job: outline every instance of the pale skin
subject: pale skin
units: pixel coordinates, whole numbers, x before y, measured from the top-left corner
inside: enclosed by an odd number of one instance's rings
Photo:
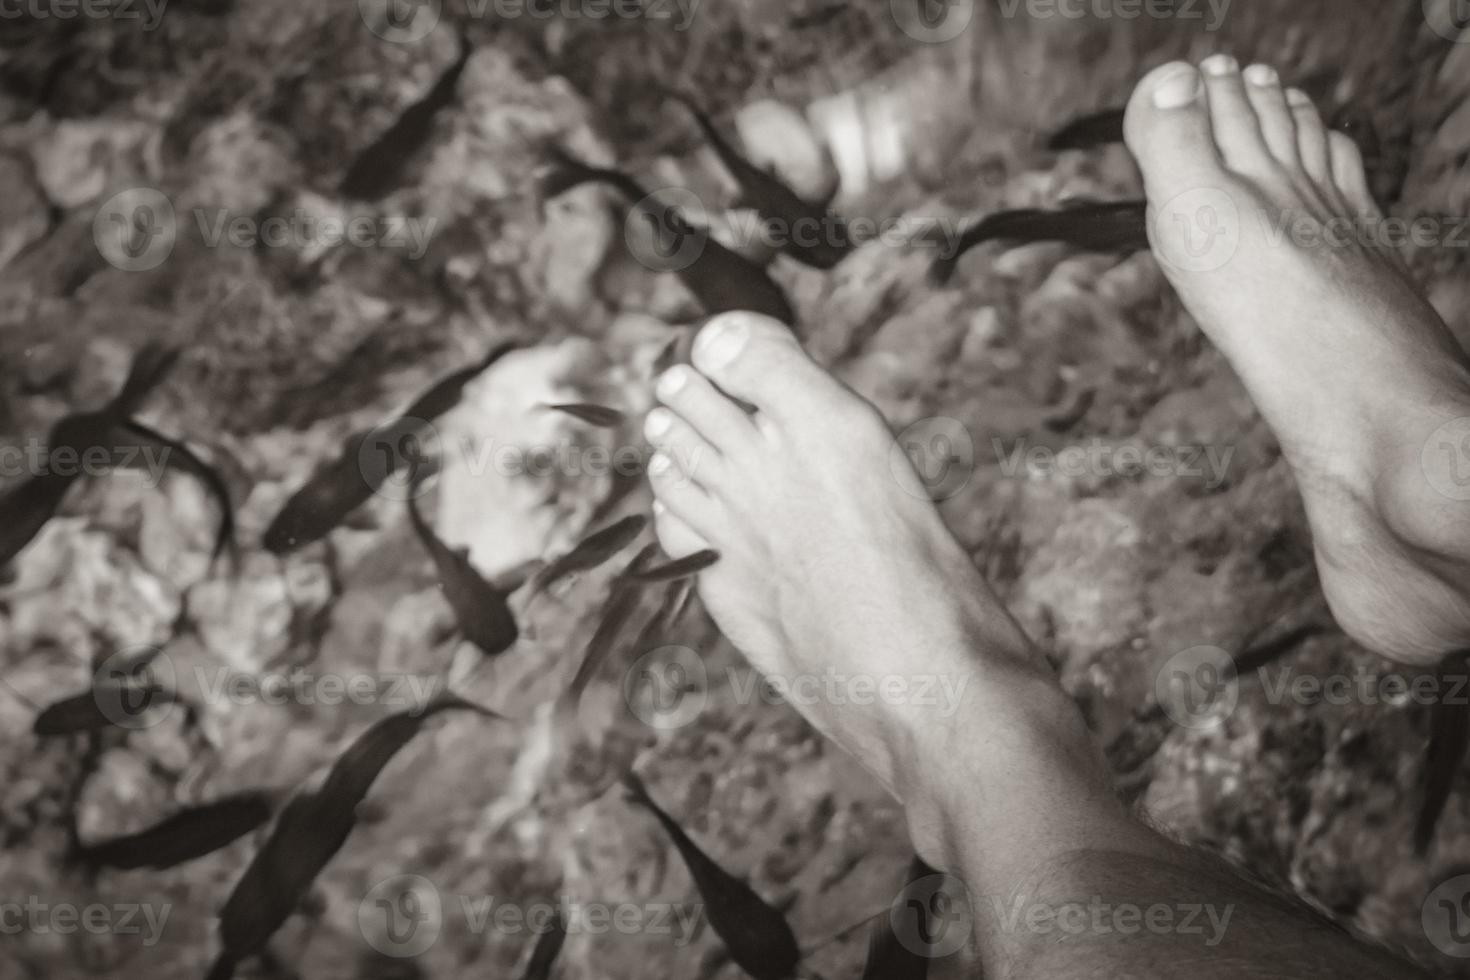
[[[1170,841],[1136,819],[1114,796],[1106,768],[1080,716],[1045,661],[946,529],[915,475],[894,461],[891,431],[876,410],[809,359],[783,325],[751,315],[731,313],[703,328],[688,366],[664,374],[645,432],[661,452],[650,467],[661,544],[673,558],[715,547],[722,560],[699,576],[699,593],[724,634],[764,673],[795,677],[836,669],[882,677],[940,673],[967,681],[958,712],[941,718],[930,708],[802,703],[810,722],[865,764],[905,804],[917,849],[930,863],[960,876],[976,896],[1043,907],[1097,896],[1114,903],[1207,905],[1232,917],[1215,944],[1167,930],[1061,939],[1015,928],[987,901],[976,901],[976,941],[987,978],[1097,978],[1416,977],[1419,971],[1338,931],[1303,906],[1251,884],[1219,860]],[[1305,95],[1282,87],[1274,71],[1216,56],[1202,65],[1166,64],[1141,81],[1126,116],[1128,144],[1143,171],[1159,263],[1204,331],[1230,359],[1282,444],[1307,504],[1323,586],[1342,627],[1361,644],[1404,663],[1423,666],[1470,645],[1470,507],[1442,493],[1456,460],[1421,452],[1433,432],[1470,414],[1470,364],[1446,327],[1416,290],[1394,252],[1368,244],[1307,245],[1269,233],[1284,218],[1309,222],[1377,216],[1355,145],[1327,129]],[[1238,213],[1238,240],[1219,266],[1193,267],[1200,192]]]

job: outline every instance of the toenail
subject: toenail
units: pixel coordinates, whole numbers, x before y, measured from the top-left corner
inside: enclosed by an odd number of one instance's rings
[[[1226,54],[1217,54],[1208,58],[1201,64],[1201,68],[1208,74],[1215,76],[1224,76],[1236,72],[1239,68],[1239,62],[1233,57]]]
[[[656,393],[661,397],[668,397],[675,394],[686,386],[689,380],[690,369],[683,365],[679,365],[669,369],[661,376],[656,385]]]
[[[1154,105],[1161,109],[1173,109],[1182,107],[1195,101],[1202,93],[1202,80],[1198,72],[1191,68],[1183,68],[1163,79],[1156,87],[1153,94]]]
[[[723,316],[712,321],[706,326],[697,339],[695,352],[704,366],[713,369],[724,367],[733,361],[743,349],[749,336],[749,325],[743,317],[736,314]]]
[[[1309,95],[1301,89],[1293,88],[1289,88],[1286,93],[1288,103],[1294,106],[1308,106],[1313,104]]]
[[[658,408],[650,412],[645,420],[644,433],[651,439],[655,439],[667,432],[672,425],[673,417],[672,413],[665,409]]]
[[[650,475],[655,476],[662,476],[667,474],[671,470],[673,463],[669,457],[661,453],[656,453],[650,461],[648,468]]]
[[[1254,64],[1245,70],[1245,78],[1250,84],[1260,87],[1272,87],[1278,85],[1280,78],[1278,73],[1272,66],[1261,64]]]

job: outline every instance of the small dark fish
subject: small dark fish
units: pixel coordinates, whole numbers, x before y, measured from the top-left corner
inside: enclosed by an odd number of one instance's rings
[[[134,718],[151,708],[180,702],[174,692],[151,682],[103,681],[85,692],[51,704],[40,712],[33,723],[33,734],[43,737],[65,736],[97,731],[118,726],[127,719]]]
[[[379,487],[407,458],[412,466],[419,461],[409,453],[378,444],[376,454],[364,451],[369,437],[390,436],[412,441],[422,424],[433,421],[458,404],[468,383],[521,344],[513,340],[496,346],[479,363],[452,373],[439,380],[411,403],[404,413],[383,427],[351,434],[337,458],[319,467],[278,513],[263,535],[263,545],[273,554],[282,555],[316,541],[343,524],[350,514],[369,500]]]
[[[635,540],[649,522],[644,515],[632,515],[621,520],[588,536],[570,551],[551,562],[536,575],[532,595],[541,592],[567,576],[594,569],[605,563]]]
[[[339,526],[347,516],[370,499],[374,491],[361,463],[361,450],[371,432],[365,431],[348,436],[340,456],[319,467],[299,490],[294,493],[264,532],[261,543],[273,554],[282,555],[320,539]]]
[[[273,809],[272,794],[262,791],[250,791],[181,810],[146,830],[81,847],[77,856],[80,861],[93,868],[107,867],[128,870],[143,868],[159,870],[170,868],[217,851],[249,833],[269,820]]]
[[[868,955],[861,980],[925,980],[930,959],[916,951],[923,948],[921,936],[905,943],[894,928],[894,916],[886,909],[874,923],[870,932]],[[905,889],[914,882],[937,873],[920,858],[915,855],[906,875]]]
[[[463,390],[469,383],[504,357],[522,346],[522,342],[513,340],[498,344],[478,363],[451,373],[435,382],[429,389],[413,401],[402,414],[401,419],[413,421],[434,421],[459,404],[463,396]]]
[[[120,442],[130,436],[136,440],[141,440],[161,452],[163,465],[195,477],[214,498],[220,512],[219,524],[211,557],[217,559],[228,549],[235,549],[234,512],[228,487],[218,470],[206,463],[185,444],[167,437],[133,420],[127,420],[120,427],[125,431],[117,436]]]
[[[385,765],[421,730],[425,722],[443,710],[470,710],[487,717],[498,717],[487,710],[447,694],[419,713],[405,712],[380,720],[363,733],[335,762],[319,790],[297,792],[285,806],[266,841],[241,876],[220,913],[221,952],[208,977],[221,980],[231,977],[238,962],[262,950],[269,939],[299,906],[319,873],[344,844],[356,822],[356,811]]]
[[[657,552],[658,545],[651,543],[644,547],[623,572],[614,581],[609,599],[603,611],[603,617],[584,650],[582,662],[572,680],[555,705],[555,714],[560,718],[559,727],[564,730],[573,724],[582,695],[602,664],[607,659],[637,608],[641,597],[642,587],[631,580],[631,573],[646,566]]]
[[[519,637],[519,629],[508,603],[507,595],[490,584],[469,561],[467,548],[452,549],[439,539],[423,518],[417,507],[414,494],[410,493],[407,504],[411,522],[416,533],[433,560],[444,596],[453,611],[465,637],[487,655],[494,656],[512,647]]]
[[[459,80],[474,50],[467,37],[461,34],[458,57],[422,98],[408,107],[387,131],[358,155],[341,181],[339,192],[346,198],[370,202],[379,200],[400,186],[409,164],[420,152],[433,134],[435,117],[454,100]]]
[[[1426,753],[1422,804],[1414,832],[1414,843],[1417,854],[1426,854],[1470,745],[1470,707],[1461,700],[1451,704],[1441,697],[1432,707],[1430,736]],[[1463,672],[1470,669],[1470,650],[1449,656],[1440,670],[1442,679],[1451,668]]]
[[[133,413],[164,378],[177,360],[178,351],[158,344],[147,344],[135,355],[128,375],[118,394],[101,410],[74,414],[63,418],[53,427],[49,440],[51,450],[65,448],[82,458],[91,448],[111,446],[115,427]],[[72,467],[59,474],[53,467],[39,475],[31,477],[9,491],[0,501],[0,566],[6,566],[29,544],[56,512],[70,487],[81,478],[80,469]]]
[[[681,855],[705,904],[710,925],[725,943],[733,961],[755,980],[788,980],[795,975],[802,953],[784,915],[711,859],[651,797],[640,779],[630,771],[623,779],[633,801],[650,811],[668,834]]]
[[[1045,242],[1056,242],[1087,251],[1110,252],[1134,252],[1148,249],[1146,203],[1141,200],[1103,203],[1082,202],[1060,209],[1021,209],[994,213],[964,231],[952,254],[942,256],[933,263],[929,273],[931,281],[942,284],[951,278],[961,257],[970,249],[985,242],[1000,241],[1012,246]]]
[[[558,958],[567,937],[567,927],[561,911],[557,909],[550,929],[540,935],[537,940],[530,958],[524,971],[521,975],[521,980],[548,980]]]
[[[752,210],[784,232],[783,252],[806,265],[825,270],[833,268],[853,250],[843,219],[828,210],[826,202],[819,206],[805,201],[772,173],[752,163],[741,154],[721,135],[711,119],[690,96],[673,89],[664,88],[668,97],[684,106],[694,119],[706,140],[740,187],[740,196],[735,206]]]
[[[717,551],[706,549],[694,553],[685,557],[633,573],[630,577],[635,581],[646,583],[655,583],[675,580],[693,576],[719,562],[720,555]]]
[[[600,428],[617,428],[626,421],[626,413],[614,408],[593,404],[578,403],[580,404],[555,404],[546,406],[549,410],[562,412],[592,426]]]
[[[1056,152],[1085,149],[1115,143],[1123,143],[1125,110],[1121,108],[1109,108],[1074,120],[1052,134],[1047,141],[1047,149]]]
[[[598,182],[611,186],[635,206],[657,240],[660,259],[677,259],[672,269],[710,315],[736,310],[747,310],[768,316],[793,326],[795,315],[784,292],[769,276],[764,269],[719,243],[707,230],[690,222],[676,206],[661,203],[629,176],[617,170],[591,167],[554,147],[550,152],[557,166],[543,182],[542,194],[549,199],[584,183]]]

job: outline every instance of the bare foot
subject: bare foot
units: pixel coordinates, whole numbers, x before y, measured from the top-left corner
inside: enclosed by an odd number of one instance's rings
[[[1368,189],[1360,153],[1347,137],[1329,131],[1304,93],[1283,89],[1274,70],[1257,64],[1242,72],[1235,60],[1220,54],[1195,67],[1180,62],[1163,66],[1142,80],[1127,111],[1126,138],[1144,173],[1155,253],[1189,310],[1233,364],[1282,445],[1306,501],[1323,587],[1340,624],[1359,642],[1389,657],[1415,664],[1432,664],[1452,650],[1470,647],[1470,481],[1462,471],[1470,459],[1470,369],[1464,351],[1409,279]]]
[[[1048,840],[1076,846],[1123,819],[1084,726],[1051,672],[950,534],[878,411],[814,363],[780,323],[753,315],[730,314],[711,320],[694,343],[693,366],[672,368],[656,390],[665,407],[650,413],[645,433],[661,451],[650,466],[660,542],[673,558],[711,546],[723,557],[699,576],[699,593],[722,631],[764,674],[819,695],[792,700],[814,725],[862,760],[908,807],[912,828],[932,864],[947,861],[940,819],[963,819],[957,831],[973,841],[977,825],[990,829],[986,847],[995,860],[1043,860]],[[756,407],[749,415],[733,398]],[[686,473],[679,461],[697,461]]]

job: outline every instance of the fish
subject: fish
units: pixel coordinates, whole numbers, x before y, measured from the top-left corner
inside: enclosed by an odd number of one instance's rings
[[[1470,744],[1470,707],[1460,698],[1453,704],[1442,697],[1432,706],[1430,738],[1427,745],[1421,806],[1414,830],[1414,844],[1417,855],[1426,854],[1446,805]],[[1470,650],[1447,657],[1441,669],[1441,678],[1453,667],[1463,672],[1470,668]]]
[[[220,951],[208,976],[212,980],[229,980],[242,960],[261,951],[270,938],[300,905],[319,873],[345,843],[357,821],[357,811],[381,771],[433,716],[447,710],[467,710],[488,718],[502,720],[496,713],[452,695],[443,695],[420,712],[411,711],[392,715],[370,726],[334,763],[318,790],[299,790],[285,805],[267,839],[234,886],[219,915]]]
[[[178,350],[151,342],[136,352],[127,377],[117,395],[100,409],[68,415],[53,425],[48,441],[51,453],[63,447],[81,458],[91,449],[113,445],[116,428],[138,410],[144,401],[163,380],[178,358]],[[7,565],[30,543],[56,513],[67,492],[83,476],[80,467],[69,467],[62,473],[49,466],[45,472],[29,477],[0,497],[0,567]]]
[[[546,406],[549,410],[561,412],[597,428],[617,428],[626,422],[627,415],[620,410],[602,405],[580,403],[578,404],[554,404]]]
[[[675,89],[664,87],[662,91],[689,112],[714,152],[739,186],[741,192],[734,206],[756,211],[765,221],[773,223],[783,234],[782,251],[793,259],[820,270],[831,270],[852,252],[852,243],[843,220],[829,210],[830,199],[818,205],[807,202],[775,175],[751,162],[734,148],[720,133],[709,116],[692,97]],[[808,233],[807,229],[816,229],[815,241]]]
[[[360,457],[362,449],[372,430],[364,430],[352,434],[345,441],[338,457],[318,468],[302,487],[295,492],[268,526],[261,539],[266,550],[277,555],[283,555],[323,538],[372,497],[375,489],[364,473]]]
[[[1047,149],[1054,152],[1087,149],[1109,144],[1123,142],[1125,108],[1115,107],[1089,114],[1072,121],[1053,133],[1046,141]]]
[[[121,423],[118,439],[139,440],[160,451],[164,466],[194,477],[214,499],[220,515],[211,557],[215,561],[228,550],[236,550],[234,511],[228,486],[219,471],[204,461],[185,444],[165,436],[142,424],[130,419]]]
[[[915,951],[915,947],[922,948],[918,942],[904,942],[895,929],[892,910],[885,910],[874,923],[870,931],[868,954],[861,980],[925,980],[930,958]],[[905,890],[915,882],[937,873],[916,854],[906,874]]]
[[[274,809],[273,794],[259,790],[251,790],[180,810],[145,830],[81,846],[76,856],[80,862],[94,869],[104,867],[125,870],[144,868],[159,870],[171,868],[222,849],[267,822]]]
[[[634,581],[649,583],[665,582],[693,576],[717,563],[720,558],[719,552],[709,549],[704,549],[679,559],[633,573],[631,577]]]
[[[550,929],[540,935],[537,940],[525,969],[520,976],[520,980],[548,980],[567,938],[567,926],[560,909],[556,909]]]
[[[961,257],[971,248],[990,241],[1001,241],[1013,246],[1045,242],[1062,243],[1081,250],[1104,252],[1135,252],[1149,249],[1146,202],[1139,200],[1113,202],[1080,201],[1059,209],[1019,209],[991,214],[963,232],[953,252],[935,260],[928,275],[932,283],[943,284],[951,278]]]
[[[818,8],[808,13],[794,16],[788,19],[788,26],[796,30],[802,30],[826,24],[848,10],[847,3],[837,3]]]
[[[367,202],[380,200],[402,184],[406,170],[432,136],[437,115],[454,100],[459,81],[475,49],[463,32],[459,39],[459,52],[455,60],[422,98],[410,105],[388,129],[356,157],[339,184],[339,193],[346,198]]]
[[[185,703],[172,690],[150,681],[137,682],[108,680],[96,684],[85,692],[65,698],[44,708],[33,721],[32,733],[41,737],[61,737],[119,727],[128,719],[136,718],[149,709],[175,703]]]
[[[535,576],[532,594],[538,594],[568,576],[597,568],[633,542],[648,524],[648,518],[643,515],[632,515],[589,535],[570,551],[549,563]]]
[[[610,654],[639,605],[643,587],[630,579],[631,573],[646,566],[657,552],[658,545],[651,543],[645,546],[614,581],[609,599],[603,610],[603,616],[584,650],[581,663],[568,686],[558,698],[553,709],[559,731],[569,731],[575,725],[582,695],[590,682]]]
[[[443,593],[454,614],[464,636],[488,656],[500,654],[514,645],[521,634],[509,605],[508,595],[488,582],[471,563],[466,548],[451,549],[438,537],[423,518],[416,504],[416,493],[408,494],[407,505],[412,526],[434,563]]]
[[[555,166],[542,183],[543,198],[555,197],[585,183],[602,183],[618,191],[638,212],[656,238],[659,256],[663,261],[674,255],[680,259],[673,268],[659,271],[674,271],[709,315],[743,309],[767,316],[794,327],[796,318],[784,291],[761,267],[721,244],[704,228],[692,224],[676,206],[660,202],[631,177],[615,169],[593,167],[575,159],[557,146],[549,150]]]
[[[733,961],[755,980],[788,980],[795,975],[802,954],[789,924],[781,912],[711,859],[653,799],[637,775],[629,771],[622,779],[632,801],[650,811],[669,836],[682,857],[703,900],[710,925],[725,943]]]
[[[458,404],[468,383],[523,344],[519,341],[508,341],[495,346],[476,364],[450,373],[413,400],[404,412],[386,425],[353,433],[345,440],[339,456],[317,468],[302,487],[292,495],[264,532],[261,544],[272,553],[280,556],[317,541],[341,525],[350,514],[367,502],[397,468],[405,454],[385,451],[371,456],[371,461],[384,458],[384,466],[367,466],[363,451],[368,440],[387,431],[411,439],[420,434],[424,424],[433,422]]]

